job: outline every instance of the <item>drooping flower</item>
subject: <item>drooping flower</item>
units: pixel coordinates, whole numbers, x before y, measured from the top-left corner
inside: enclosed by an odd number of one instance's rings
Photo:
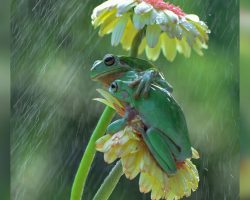
[[[94,8],[92,15],[92,23],[95,28],[100,26],[99,35],[102,36],[106,34],[112,33],[111,40],[111,44],[115,46],[121,43],[123,48],[126,50],[130,50],[134,39],[137,33],[141,30],[145,31],[145,36],[142,40],[139,50],[139,54],[145,50],[147,57],[152,60],[156,60],[159,56],[162,49],[163,54],[168,60],[173,61],[176,56],[177,52],[184,54],[185,57],[190,57],[192,47],[199,55],[203,55],[202,50],[207,48],[208,35],[209,31],[207,26],[202,20],[201,22],[197,15],[184,13],[180,8],[169,3],[167,3],[162,0],[109,0]]]
[[[110,163],[114,162],[117,159],[121,159],[124,174],[128,179],[132,180],[138,175],[140,176],[139,181],[139,186],[140,192],[145,193],[151,192],[151,199],[157,200],[160,199],[165,199],[170,200],[179,199],[185,196],[190,196],[191,192],[196,190],[198,186],[199,178],[198,172],[195,165],[192,163],[191,159],[187,159],[183,162],[177,162],[177,173],[170,176],[165,172],[161,168],[151,154],[143,140],[140,133],[134,127],[142,125],[139,117],[133,120],[125,129],[118,132],[113,135],[107,134],[96,141],[96,150],[104,153],[104,158],[105,162]],[[105,99],[100,98],[94,99],[114,108],[122,117],[124,114],[124,105],[106,91],[98,89],[98,91]],[[200,158],[198,152],[192,148],[192,158],[196,159]]]
[[[157,200],[160,199],[166,199],[168,200],[179,199],[185,196],[190,196],[191,192],[196,190],[198,186],[199,178],[198,172],[196,168],[193,164],[189,158],[182,163],[177,163],[177,172],[175,175],[169,176],[160,167],[154,159],[150,153],[146,145],[140,136],[134,131],[132,127],[127,126],[125,129],[113,135],[108,134],[100,138],[96,143],[96,149],[99,151],[104,153],[104,159],[107,163],[111,163],[120,158],[123,166],[123,170],[126,177],[131,180],[140,174],[139,182],[139,186],[140,192],[145,193],[151,192],[151,199]],[[196,150],[192,149],[193,151],[193,158],[199,158],[198,154]]]

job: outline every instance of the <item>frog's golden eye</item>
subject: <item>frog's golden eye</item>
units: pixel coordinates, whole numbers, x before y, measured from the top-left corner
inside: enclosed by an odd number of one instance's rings
[[[116,92],[118,89],[118,84],[115,82],[113,82],[110,86],[109,90],[111,91],[109,92]]]
[[[114,64],[115,62],[115,57],[113,55],[109,54],[104,57],[104,61],[105,65],[110,66]]]

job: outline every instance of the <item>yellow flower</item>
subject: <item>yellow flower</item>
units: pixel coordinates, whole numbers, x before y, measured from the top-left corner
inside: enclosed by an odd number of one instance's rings
[[[142,125],[139,116],[130,123],[131,126],[126,126],[124,130],[118,132],[113,135],[107,134],[96,141],[96,150],[104,153],[104,158],[105,162],[110,163],[114,162],[117,159],[121,159],[124,174],[129,180],[133,179],[138,175],[140,176],[139,181],[139,186],[140,192],[145,193],[151,192],[151,199],[157,200],[160,199],[166,199],[168,200],[179,199],[185,196],[190,196],[191,192],[197,190],[199,179],[198,171],[189,158],[183,162],[177,163],[177,174],[170,176],[164,172],[154,159],[142,138],[140,133],[133,128]],[[124,115],[124,105],[107,92],[100,89],[98,91],[106,99],[96,98],[95,100],[99,101],[115,109],[120,115]],[[192,148],[193,158],[198,159],[199,155],[197,151]]]
[[[173,200],[171,199],[179,199],[185,196],[190,196],[191,192],[196,190],[198,186],[199,178],[198,172],[196,168],[193,164],[190,159],[185,160],[185,162],[176,164],[178,169],[176,175],[169,176],[161,169],[152,156],[149,151],[146,145],[140,135],[134,131],[132,127],[127,126],[124,130],[117,133],[113,135],[108,134],[100,138],[96,143],[96,149],[99,151],[104,153],[104,159],[107,163],[111,163],[120,157],[123,167],[124,175],[129,179],[133,179],[140,174],[139,182],[139,186],[140,192],[145,193],[151,192],[151,198],[156,200],[161,199]],[[198,154],[196,150],[192,149],[193,151],[193,158],[199,158]]]
[[[109,0],[94,8],[92,15],[92,23],[95,28],[100,26],[99,35],[102,36],[106,34],[112,33],[111,39],[111,43],[114,47],[120,43],[125,50],[130,50],[132,45],[133,40],[138,32],[145,29],[145,36],[143,39],[139,48],[139,54],[145,51],[148,59],[156,60],[159,56],[162,49],[163,54],[169,61],[173,61],[176,56],[177,52],[184,54],[185,57],[190,57],[192,47],[199,55],[203,55],[202,50],[207,48],[208,35],[209,31],[207,25],[202,21],[200,21],[199,17],[193,14],[185,14],[180,8],[173,5],[162,0]]]

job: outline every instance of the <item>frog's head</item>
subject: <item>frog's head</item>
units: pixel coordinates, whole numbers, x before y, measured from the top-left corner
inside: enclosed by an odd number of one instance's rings
[[[133,88],[129,86],[129,83],[131,82],[126,81],[116,80],[112,82],[109,88],[109,92],[115,97],[120,100],[127,103],[132,103],[134,90]]]
[[[129,70],[131,68],[127,63],[123,61],[122,57],[110,54],[106,54],[103,59],[95,61],[91,69],[90,75],[92,80],[95,80],[103,82],[107,82],[107,79],[111,79],[112,81],[112,77],[116,78],[116,76],[115,75]]]

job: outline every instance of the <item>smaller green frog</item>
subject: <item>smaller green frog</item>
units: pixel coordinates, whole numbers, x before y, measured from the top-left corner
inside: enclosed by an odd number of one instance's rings
[[[98,60],[94,62],[92,69],[91,67],[90,75],[92,80],[98,81],[105,85],[105,86],[109,86],[114,80],[118,79],[126,81],[126,80],[130,80],[131,77],[135,77],[135,73],[137,78],[130,83],[130,86],[133,87],[138,86],[133,96],[138,99],[141,95],[147,97],[149,93],[151,83],[156,84],[170,92],[173,90],[171,85],[166,81],[161,73],[157,71],[157,70],[153,64],[145,60],[137,58],[126,56],[119,56],[110,54],[106,54],[102,60]]]
[[[152,155],[163,170],[170,175],[175,174],[177,170],[176,162],[182,162],[186,159],[191,157],[192,153],[191,150],[191,146],[188,134],[188,130],[185,118],[182,110],[171,94],[165,90],[156,85],[151,85],[150,90],[150,95],[146,98],[134,99],[132,96],[135,89],[130,87],[130,81],[115,80],[109,87],[109,92],[115,97],[124,103],[126,108],[124,117],[110,124],[107,130],[107,134],[113,134],[125,128],[128,124],[132,125],[132,120],[139,116],[143,125],[142,127],[135,127],[141,134],[144,141],[148,147]]]

